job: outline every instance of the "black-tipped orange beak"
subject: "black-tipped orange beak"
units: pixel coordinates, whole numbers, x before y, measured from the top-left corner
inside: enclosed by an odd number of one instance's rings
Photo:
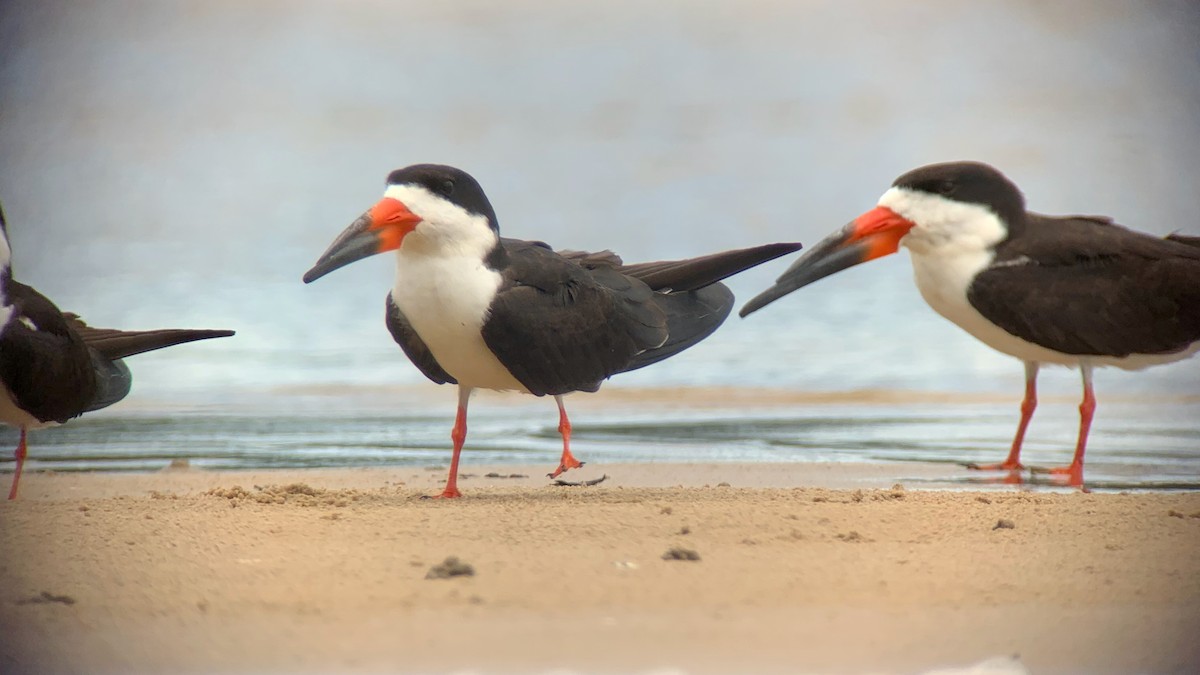
[[[310,283],[334,270],[370,256],[399,248],[404,237],[422,220],[410,211],[404,203],[392,198],[384,198],[356,220],[338,236],[303,278],[305,283]]]
[[[860,216],[840,230],[828,236],[802,256],[780,277],[773,286],[749,301],[739,312],[739,316],[744,317],[791,292],[833,274],[861,263],[897,252],[900,240],[915,224],[885,207],[877,207]]]

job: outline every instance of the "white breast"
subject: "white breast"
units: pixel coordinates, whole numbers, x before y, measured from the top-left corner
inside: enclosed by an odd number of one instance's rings
[[[976,275],[991,265],[994,257],[993,247],[1006,237],[1007,230],[998,217],[987,207],[959,202],[931,194],[894,187],[885,192],[878,203],[917,224],[899,243],[910,250],[916,284],[923,298],[935,311],[992,348],[1023,360],[1077,366],[1079,357],[1050,350],[1015,336],[989,321],[969,303],[968,290]]]
[[[13,316],[14,308],[8,301],[6,290],[2,282],[0,284],[0,332],[1,334]],[[7,272],[10,266],[11,251],[6,237],[3,231],[0,231],[0,273]]]
[[[500,274],[486,267],[478,257],[406,254],[407,241],[398,254],[396,279],[392,294],[393,300],[431,351],[439,364],[464,387],[527,391],[498,360],[484,342],[481,332],[491,302],[501,282]]]
[[[1084,362],[1097,366],[1112,366],[1130,370],[1181,360],[1200,352],[1200,342],[1185,350],[1173,354],[1137,355],[1125,357],[1079,356],[1054,351],[1019,338],[989,321],[972,306],[968,299],[969,288],[976,275],[991,266],[994,258],[993,247],[1006,236],[1006,229],[998,217],[985,207],[957,202],[934,195],[892,187],[878,202],[917,224],[899,243],[910,249],[916,284],[923,298],[937,312],[992,348],[1019,359],[1074,367]],[[1002,264],[1017,266],[1028,263],[1027,259],[1019,258]]]
[[[990,264],[992,256],[964,255],[949,257],[918,253],[913,250],[912,257],[915,282],[923,298],[935,311],[993,349],[1023,360],[1072,366],[1079,364],[1079,357],[1065,354],[1048,349],[1022,339],[1006,331],[987,319],[970,304],[967,293],[974,276]]]

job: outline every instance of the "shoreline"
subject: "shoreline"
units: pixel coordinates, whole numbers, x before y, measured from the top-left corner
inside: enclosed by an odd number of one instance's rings
[[[926,491],[1049,494],[1079,493],[1043,473],[1022,472],[1015,477],[1002,471],[973,471],[956,461],[825,461],[751,462],[732,459],[725,461],[608,462],[601,460],[585,460],[585,466],[559,476],[567,485],[560,485],[547,477],[552,461],[539,464],[465,463],[460,466],[458,485],[468,499],[474,491],[516,488],[532,491],[646,488],[690,488],[880,490],[895,488]],[[444,485],[449,465],[400,464],[360,467],[325,467],[234,469],[208,469],[180,458],[154,470],[58,470],[26,467],[21,479],[20,500],[44,500],[146,497],[160,492],[188,496],[219,487],[301,483],[324,489],[376,489],[404,487],[436,495]],[[1113,482],[1090,482],[1088,488],[1100,494],[1200,494],[1194,483],[1138,484],[1137,466],[1125,467]],[[0,472],[0,480],[11,478],[11,472]]]
[[[891,388],[811,389],[782,386],[688,385],[647,387],[623,385],[619,382],[607,382],[598,392],[569,394],[570,410],[635,411],[651,404],[656,410],[695,409],[790,409],[801,406],[977,405],[995,405],[1016,414],[1021,392],[998,388],[986,390],[946,390]],[[422,382],[413,384],[365,385],[352,383],[276,386],[238,392],[235,400],[213,405],[211,395],[197,393],[196,398],[161,399],[140,396],[136,390],[117,406],[90,415],[135,414],[196,411],[235,414],[260,414],[298,405],[305,410],[336,403],[348,410],[387,412],[399,405],[415,405],[441,411],[456,400],[453,388]],[[1200,392],[1183,391],[1177,392],[1136,393],[1115,391],[1106,393],[1105,404],[1154,404],[1185,405],[1200,404]],[[473,395],[473,404],[500,408],[541,407],[549,404],[541,397],[513,392],[478,390]],[[1078,406],[1079,396],[1073,388],[1060,391],[1050,388],[1038,397],[1040,404]]]
[[[926,462],[689,462],[617,463],[590,462],[559,477],[571,483],[604,479],[595,486],[558,486],[546,476],[552,462],[541,464],[462,464],[458,478],[465,496],[497,489],[568,491],[595,488],[614,489],[637,488],[698,488],[719,487],[761,489],[811,488],[841,490],[890,488],[906,480],[913,489],[1010,490],[1013,486],[963,483],[963,476],[973,477],[959,464]],[[448,465],[410,466],[209,470],[176,463],[153,472],[112,472],[28,470],[22,475],[20,500],[46,500],[145,497],[157,492],[191,496],[216,487],[302,483],[323,489],[361,489],[401,487],[436,492],[445,484]]]
[[[619,465],[573,470],[611,474],[606,482],[587,488],[548,487],[533,467],[469,467],[462,500],[428,500],[445,478],[442,468],[322,469],[215,472],[190,470],[140,474],[29,474],[19,500],[0,505],[0,670],[6,672],[290,672],[623,673],[913,673],[1019,655],[1003,672],[1185,672],[1200,669],[1200,557],[1200,493],[1096,494],[1018,490],[926,490],[871,471],[870,465]],[[427,580],[426,574],[449,555],[474,566],[475,576]],[[699,561],[663,560],[662,555],[676,546],[698,552]],[[529,478],[483,478],[490,469]]]

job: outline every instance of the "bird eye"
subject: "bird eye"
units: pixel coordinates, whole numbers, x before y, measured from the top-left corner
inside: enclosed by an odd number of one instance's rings
[[[943,195],[948,195],[954,192],[956,186],[954,182],[950,180],[942,180],[935,185],[936,193]]]
[[[454,180],[446,179],[442,181],[439,187],[439,192],[443,195],[447,197],[451,196],[453,194],[455,187]]]

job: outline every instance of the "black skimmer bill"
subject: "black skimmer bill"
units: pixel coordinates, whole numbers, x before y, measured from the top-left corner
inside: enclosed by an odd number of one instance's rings
[[[121,359],[137,354],[192,341],[234,335],[232,330],[185,330],[169,329],[131,332],[89,327],[74,314],[61,312],[53,303],[33,288],[12,280],[11,253],[3,212],[0,208],[0,295],[0,390],[0,422],[19,428],[20,439],[14,455],[16,463],[9,498],[15,499],[27,450],[27,430],[63,423],[82,414],[109,406],[125,397],[131,386],[131,373]]]
[[[543,242],[501,238],[494,210],[477,181],[459,168],[437,165],[414,165],[389,174],[383,198],[339,235],[303,279],[307,284],[338,268],[371,255],[394,250],[397,257],[395,282],[386,302],[386,327],[411,361],[430,381],[458,384],[458,409],[452,433],[453,451],[447,484],[439,497],[461,497],[456,485],[460,453],[465,439],[468,401],[473,389],[511,390],[556,398],[564,451],[551,477],[582,465],[569,450],[571,426],[563,404],[563,395],[575,391],[595,392],[606,378],[660,361],[693,345],[712,333],[732,310],[733,295],[719,280],[800,248],[799,244],[782,243],[726,252],[693,259],[625,265],[614,253],[556,252]]]
[[[992,348],[1025,362],[1026,386],[1019,425],[1008,456],[1002,463],[973,468],[1021,470],[1020,449],[1036,404],[1036,379],[1041,363],[1080,367],[1083,386],[1079,433],[1072,464],[1050,471],[1065,476],[1069,485],[1082,486],[1085,447],[1096,403],[1092,386],[1093,368],[1106,365],[1131,370],[1183,360],[1200,351],[1200,237],[1176,235],[1160,238],[1126,229],[1108,218],[1092,216],[1047,216],[1026,211],[1022,192],[999,171],[982,163],[960,162],[928,165],[904,174],[883,195],[876,206],[815,246],[780,276],[775,285],[747,303],[740,312],[743,317],[790,292],[849,267],[896,252],[901,244],[910,250],[916,283],[924,299],[934,310]]]

